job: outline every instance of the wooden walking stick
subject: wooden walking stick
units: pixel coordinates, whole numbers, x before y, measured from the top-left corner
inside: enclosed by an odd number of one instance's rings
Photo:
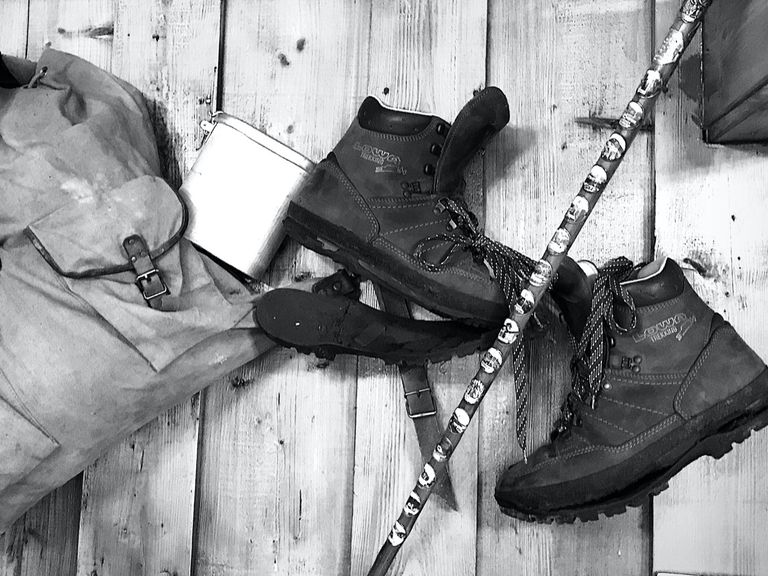
[[[427,462],[398,519],[394,524],[368,575],[383,576],[391,565],[397,553],[410,533],[433,488],[445,472],[447,463],[500,369],[514,348],[520,344],[519,337],[565,256],[638,133],[643,118],[647,115],[677,67],[681,56],[698,29],[705,13],[713,0],[685,0],[662,44],[657,51],[634,96],[619,120],[616,128],[607,141],[596,164],[591,168],[579,193],[574,199],[523,290],[513,313],[504,323],[493,346],[483,354],[480,367],[467,388],[432,456]]]

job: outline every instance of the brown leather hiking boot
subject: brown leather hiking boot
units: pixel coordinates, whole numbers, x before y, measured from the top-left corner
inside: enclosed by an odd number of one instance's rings
[[[439,314],[480,324],[500,325],[509,313],[507,301],[515,302],[515,294],[507,298],[500,285],[508,291],[510,282],[495,283],[483,262],[490,247],[511,262],[505,273],[519,292],[518,273],[512,272],[530,264],[525,257],[488,240],[478,231],[476,218],[467,209],[462,196],[464,188],[463,170],[477,151],[507,124],[509,117],[508,101],[498,88],[489,87],[479,93],[462,109],[452,126],[440,117],[386,108],[373,97],[366,98],[350,128],[328,157],[319,163],[309,180],[289,207],[285,223],[288,233],[309,248],[332,258],[354,273],[374,281]]]
[[[768,372],[763,362],[720,315],[715,313],[696,295],[674,260],[660,260],[638,271],[625,259],[612,261],[598,274],[591,299],[582,305],[592,308],[588,318],[564,312],[578,344],[573,366],[574,382],[551,442],[537,450],[527,461],[514,464],[503,474],[496,488],[496,498],[504,513],[526,520],[567,522],[597,519],[599,512],[610,516],[646,502],[648,496],[666,489],[669,478],[704,454],[719,458],[753,431],[768,425]]]

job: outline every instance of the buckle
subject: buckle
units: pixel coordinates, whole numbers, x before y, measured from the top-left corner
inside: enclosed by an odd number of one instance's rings
[[[151,259],[149,249],[143,238],[139,235],[132,235],[123,240],[123,246],[130,262],[136,273],[135,283],[139,289],[145,302],[152,308],[160,308],[160,302],[157,298],[169,293],[168,287],[163,280],[159,271]]]
[[[407,414],[411,419],[415,419],[435,415],[437,411],[431,389],[428,387],[405,392],[404,396],[406,400],[406,408]]]
[[[139,288],[145,301],[148,302],[163,295],[168,294],[169,291],[159,272],[156,268],[150,270],[141,274],[137,275],[135,282]],[[159,283],[159,287],[154,290],[151,288]]]

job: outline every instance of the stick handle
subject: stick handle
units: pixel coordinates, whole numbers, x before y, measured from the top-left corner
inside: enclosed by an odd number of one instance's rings
[[[377,556],[367,576],[384,576],[412,529],[431,492],[446,470],[447,463],[500,369],[515,346],[519,345],[519,337],[557,270],[638,133],[643,118],[647,115],[677,67],[682,54],[694,36],[713,0],[686,0],[682,6],[662,44],[657,51],[636,92],[605,145],[598,160],[591,169],[579,193],[574,199],[522,292],[513,314],[504,323],[493,346],[483,354],[479,369],[467,388],[431,458],[427,462],[398,519],[394,524]]]

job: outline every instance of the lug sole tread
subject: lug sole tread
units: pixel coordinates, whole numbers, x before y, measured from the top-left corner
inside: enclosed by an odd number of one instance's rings
[[[341,345],[327,344],[319,344],[315,346],[304,346],[282,340],[271,335],[270,338],[285,348],[292,349],[299,353],[307,355],[312,354],[319,358],[331,361],[338,355],[349,354],[370,357],[380,359],[387,365],[417,364],[426,361],[437,363],[449,361],[454,358],[462,358],[468,356],[486,347],[482,341],[470,341],[458,347],[447,350],[437,350],[431,353],[410,355],[406,353],[398,354],[380,354],[369,356]]]

